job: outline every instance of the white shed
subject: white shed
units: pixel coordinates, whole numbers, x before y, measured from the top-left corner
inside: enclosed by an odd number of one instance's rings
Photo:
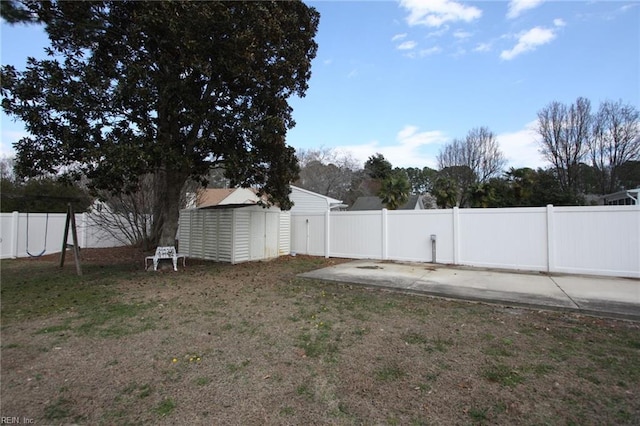
[[[301,188],[292,185],[291,188],[290,199],[294,204],[291,210],[292,213],[303,212],[310,212],[314,213],[332,210],[336,210],[347,207],[341,200],[336,199],[326,196]]]
[[[233,207],[194,209],[182,210],[180,214],[178,238],[179,242],[179,251],[189,257],[230,263],[234,264],[249,261],[270,259],[290,254],[290,213],[283,211],[276,207],[264,208],[260,206],[237,206]]]

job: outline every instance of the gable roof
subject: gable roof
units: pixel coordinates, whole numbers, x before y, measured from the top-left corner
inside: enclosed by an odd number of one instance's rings
[[[196,208],[207,208],[219,206],[244,205],[254,205],[258,203],[259,199],[253,189],[249,188],[211,188],[199,191],[196,203]]]

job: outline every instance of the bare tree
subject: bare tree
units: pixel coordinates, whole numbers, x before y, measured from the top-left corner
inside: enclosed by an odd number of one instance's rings
[[[350,188],[355,172],[361,168],[358,163],[349,153],[343,154],[329,148],[321,148],[317,149],[301,150],[297,152],[297,155],[300,167],[299,179],[294,183],[305,189],[338,199],[344,200]]]
[[[15,177],[14,170],[14,165],[15,161],[14,157],[10,156],[2,156],[0,159],[0,179],[8,181],[14,181]]]
[[[126,245],[139,245],[147,249],[150,241],[150,231],[155,182],[153,175],[148,174],[140,178],[138,190],[134,192],[112,194],[107,192],[99,193],[101,200],[95,203],[90,213],[90,220],[94,223],[108,236]]]
[[[475,174],[477,182],[484,182],[492,177],[496,177],[500,175],[506,163],[504,156],[500,149],[495,134],[486,127],[480,127],[470,130],[464,140],[459,139],[455,139],[441,150],[437,157],[438,165],[440,170],[448,167],[461,166],[467,166]]]
[[[632,106],[623,104],[621,100],[617,102],[606,101],[601,104],[597,113],[594,118],[593,129],[593,137],[590,142],[589,149],[593,167],[597,170],[599,188],[602,194],[611,193],[620,189],[618,174],[618,169],[627,162],[640,160],[640,112]]]
[[[592,121],[590,100],[580,97],[574,104],[567,106],[558,102],[553,102],[538,112],[537,131],[541,138],[540,143],[540,151],[546,160],[552,164],[562,190],[572,194],[578,194],[580,164],[585,158],[591,135],[591,125]]]
[[[448,186],[454,185],[456,188],[457,198],[456,205],[463,206],[467,204],[469,187],[473,184],[487,182],[490,178],[500,176],[506,164],[504,156],[500,149],[495,134],[486,127],[479,127],[469,131],[465,139],[456,139],[442,148],[437,157],[438,167],[442,176],[446,175],[446,179],[449,181]]]

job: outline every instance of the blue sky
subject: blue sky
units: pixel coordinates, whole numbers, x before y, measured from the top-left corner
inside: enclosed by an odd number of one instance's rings
[[[379,151],[396,167],[436,167],[436,156],[442,145],[454,138],[463,138],[473,127],[486,126],[496,134],[511,167],[538,167],[546,165],[539,154],[534,128],[537,112],[552,101],[570,103],[580,96],[590,99],[595,110],[603,100],[620,100],[640,108],[640,4],[634,1],[544,1],[538,0],[498,1],[403,0],[399,1],[306,1],[321,13],[320,25],[316,40],[319,45],[306,97],[291,101],[297,126],[288,133],[287,142],[296,148],[337,148],[362,162]],[[27,55],[41,56],[47,38],[35,27],[13,27],[1,24],[2,64],[23,65]],[[25,132],[21,125],[1,115],[0,154],[11,154],[11,145]]]

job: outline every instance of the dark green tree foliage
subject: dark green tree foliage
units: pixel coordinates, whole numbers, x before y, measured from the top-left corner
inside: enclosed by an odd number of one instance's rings
[[[2,178],[0,182],[0,203],[2,212],[10,212],[17,211],[21,212],[60,213],[65,213],[69,202],[73,205],[75,212],[85,212],[90,206],[92,199],[87,192],[74,185],[50,178],[31,179],[24,183],[22,183]]]
[[[35,22],[37,19],[37,17],[31,14],[29,10],[20,3],[16,1],[10,0],[4,0],[0,2],[0,17],[4,20],[9,23],[14,23]]]
[[[411,187],[404,169],[396,168],[385,178],[381,182],[381,186],[378,195],[382,200],[383,204],[390,210],[396,210],[408,201],[411,191]]]
[[[437,173],[437,171],[428,167],[421,168],[412,168],[412,167],[404,169],[408,178],[411,188],[411,194],[424,194],[432,191],[432,187]]]
[[[471,168],[465,165],[459,165],[446,167],[439,171],[434,182],[433,193],[439,206],[443,208],[460,207],[469,207],[470,199],[470,190],[475,183],[478,183],[477,176]]]
[[[640,161],[627,161],[618,167],[617,170],[618,177],[620,181],[620,187],[628,189],[632,189],[640,187]]]
[[[393,172],[393,167],[391,163],[380,153],[376,153],[375,155],[369,157],[364,166],[364,170],[366,171],[370,178],[374,179],[383,180],[389,176]]]
[[[160,244],[173,244],[177,225],[181,189],[189,178],[201,180],[212,166],[223,166],[231,185],[255,186],[285,209],[290,208],[289,183],[295,179],[299,170],[293,149],[285,144],[285,132],[294,125],[287,99],[292,95],[304,96],[317,48],[314,38],[320,14],[301,2],[166,2],[115,1],[111,2],[23,2],[25,9],[45,25],[51,41],[50,58],[40,61],[29,58],[26,71],[20,73],[12,66],[2,67],[3,109],[25,121],[31,136],[16,143],[18,173],[24,176],[58,172],[62,169],[76,177],[87,176],[95,188],[117,192],[135,190],[139,176],[152,172],[155,178],[152,239]]]

